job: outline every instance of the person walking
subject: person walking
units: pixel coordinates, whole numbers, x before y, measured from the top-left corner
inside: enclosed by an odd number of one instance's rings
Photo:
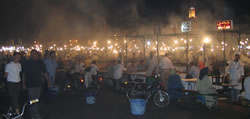
[[[43,61],[39,60],[38,53],[36,50],[32,50],[31,53],[31,58],[24,63],[23,74],[23,89],[26,90],[27,90],[28,99],[31,100],[39,99],[40,97],[41,88],[42,80],[43,75],[47,81],[49,89],[50,87],[50,82],[48,76],[48,75],[45,64],[44,65]],[[40,119],[40,115],[38,106],[39,105],[35,104],[29,108],[32,119]]]

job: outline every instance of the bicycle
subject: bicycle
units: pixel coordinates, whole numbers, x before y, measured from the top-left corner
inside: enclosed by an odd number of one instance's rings
[[[34,104],[39,102],[39,99],[33,99],[35,100],[31,100],[24,104],[22,108],[22,110],[20,114],[16,114],[15,112],[9,112],[5,114],[2,114],[2,116],[6,119],[17,119],[23,116],[26,108],[28,106],[30,106]]]
[[[153,99],[155,106],[160,107],[167,107],[170,102],[170,98],[167,92],[166,92],[161,84],[161,80],[160,80],[158,75],[155,75],[153,81],[149,84],[147,85],[146,83],[142,82],[126,82],[128,83],[132,83],[132,87],[130,87],[130,88],[126,93],[127,98],[130,99],[130,97],[139,98],[146,98],[146,100],[150,100],[153,96]]]

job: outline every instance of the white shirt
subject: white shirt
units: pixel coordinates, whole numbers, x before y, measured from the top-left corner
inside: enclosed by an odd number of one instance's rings
[[[250,76],[249,76],[245,79],[244,83],[245,91],[245,99],[250,100]]]
[[[233,86],[234,85],[238,85],[234,88],[236,89],[240,89],[238,90],[242,89],[241,81],[240,83],[239,81],[242,75],[243,77],[244,73],[244,69],[242,64],[238,61],[239,62],[232,61],[229,65],[228,71],[229,75],[229,78]]]
[[[8,63],[5,68],[5,72],[7,72],[8,73],[7,80],[9,82],[19,83],[21,81],[20,77],[21,67],[20,63],[14,63],[13,61],[9,63]]]
[[[83,71],[84,69],[84,63],[77,62],[75,65],[74,73],[79,73]]]
[[[165,57],[160,61],[159,65],[160,69],[172,69],[173,65],[171,60],[167,57]]]
[[[199,75],[200,71],[199,67],[193,65],[193,66],[190,68],[189,73],[192,77],[193,78],[199,78]]]
[[[119,80],[118,79],[122,78],[123,71],[127,70],[126,69],[123,65],[119,64],[117,64],[114,66],[114,70],[113,79]]]
[[[97,75],[98,68],[95,64],[91,64],[91,74],[93,75]]]

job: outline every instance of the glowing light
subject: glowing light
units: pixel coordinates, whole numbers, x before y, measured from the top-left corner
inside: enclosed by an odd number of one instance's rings
[[[191,42],[192,42],[192,39],[188,40]]]
[[[124,43],[127,43],[126,39],[125,41],[124,39]]]
[[[65,49],[67,46],[68,45],[64,45]]]
[[[118,51],[116,50],[113,51],[114,54],[118,54]]]
[[[150,46],[151,45],[150,41],[147,41],[147,45]]]
[[[115,43],[115,47],[116,46],[119,44]]]
[[[210,42],[210,39],[207,37],[202,41],[206,44]]]
[[[224,45],[224,42],[221,42],[222,45]]]
[[[184,41],[185,45],[187,42],[185,39]]]
[[[250,45],[245,48],[250,49]]]
[[[174,43],[177,44],[178,44],[178,40],[175,40]]]
[[[201,46],[200,51],[203,51],[203,48]]]
[[[214,52],[214,49],[211,49],[211,52]]]
[[[109,44],[111,44],[111,41],[109,40],[106,42]]]
[[[181,42],[182,41],[185,39],[181,38]]]

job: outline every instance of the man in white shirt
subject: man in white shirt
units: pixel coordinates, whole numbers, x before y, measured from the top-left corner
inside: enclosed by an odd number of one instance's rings
[[[91,66],[91,71],[92,75],[97,75],[98,70],[99,70],[96,64],[96,62],[97,61],[93,60]]]
[[[91,66],[86,69],[85,72],[85,84],[86,88],[90,87],[92,85],[90,85],[94,78],[98,78],[97,75],[98,70],[99,70],[97,66],[96,65],[96,61],[92,61],[92,62]]]
[[[120,80],[122,77],[123,71],[126,71],[126,68],[122,65],[120,60],[116,63],[118,64],[115,64],[114,68],[113,81],[114,81],[113,84],[115,84],[115,87],[117,91],[120,89]]]
[[[168,58],[168,54],[166,53],[165,52],[165,57],[162,59],[161,60],[159,64],[160,72],[160,77],[162,81],[164,87],[167,86],[167,81],[170,74],[170,72],[173,67],[172,61]]]
[[[245,93],[245,99],[248,100],[248,101],[250,105],[250,72],[248,72],[247,74],[247,78],[246,76],[244,83]]]
[[[14,107],[16,113],[19,114],[19,97],[21,89],[21,78],[20,80],[21,64],[19,63],[20,57],[21,59],[21,54],[16,52],[13,55],[13,61],[12,61],[5,66],[5,78],[7,78],[7,82],[8,94],[10,101],[10,109],[11,111]]]
[[[237,103],[239,101],[239,97],[240,91],[242,88],[242,80],[244,76],[244,70],[243,66],[240,62],[239,59],[240,61],[240,54],[236,54],[235,57],[234,61],[233,61],[229,64],[229,68],[227,73],[229,74],[229,80],[232,85],[234,85],[234,86],[231,90],[231,100],[233,103]]]

